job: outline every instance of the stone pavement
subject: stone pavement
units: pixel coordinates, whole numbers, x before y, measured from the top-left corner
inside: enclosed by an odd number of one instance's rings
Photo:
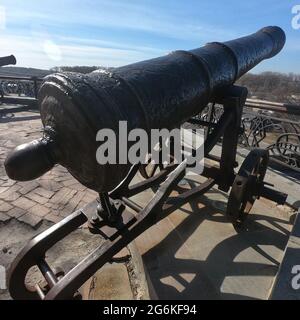
[[[97,193],[86,188],[78,182],[61,166],[56,166],[49,172],[38,179],[28,182],[15,182],[7,177],[3,164],[8,153],[16,146],[22,143],[28,142],[41,136],[40,132],[42,127],[40,118],[38,112],[20,112],[18,113],[12,113],[0,114],[0,222],[6,223],[12,218],[36,228],[40,225],[43,220],[47,220],[55,223],[69,214],[97,197]]]

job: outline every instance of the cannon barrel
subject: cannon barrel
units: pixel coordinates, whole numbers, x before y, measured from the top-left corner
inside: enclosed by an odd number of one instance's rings
[[[100,165],[96,160],[96,151],[100,144],[96,140],[97,130],[105,128],[113,129],[118,134],[119,121],[127,121],[128,130],[135,128],[141,128],[147,131],[156,128],[174,128],[202,110],[218,90],[231,85],[240,77],[263,60],[273,57],[284,47],[285,35],[280,27],[265,27],[254,34],[224,43],[216,42],[209,43],[203,47],[188,51],[175,51],[165,56],[124,66],[110,70],[98,70],[89,74],[67,73],[58,73],[48,76],[43,83],[39,92],[39,104],[44,133],[41,139],[18,147],[9,155],[5,162],[6,173],[14,180],[29,180],[38,177],[58,163],[66,167],[71,174],[86,186],[99,192],[110,191],[119,184],[129,171],[130,164],[110,164]]]
[[[14,55],[9,55],[11,56],[0,57],[0,67],[8,65],[15,65],[16,63],[16,59]]]

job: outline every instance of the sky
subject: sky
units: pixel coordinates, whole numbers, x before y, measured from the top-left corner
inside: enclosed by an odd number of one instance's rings
[[[256,72],[271,71],[300,73],[300,29],[293,29],[292,20],[297,14],[292,12],[292,8],[296,5],[300,5],[300,0],[253,0],[249,1],[245,0],[205,0],[122,0],[80,0],[42,0],[0,0],[0,56],[15,54],[19,66],[40,68],[47,69],[55,66],[70,65],[81,65],[114,67],[160,56],[177,49],[187,50],[202,46],[211,41],[224,41],[229,40],[252,33],[265,26],[272,25],[278,25],[286,31],[287,41],[286,46],[280,54],[274,58],[263,62],[252,71]]]

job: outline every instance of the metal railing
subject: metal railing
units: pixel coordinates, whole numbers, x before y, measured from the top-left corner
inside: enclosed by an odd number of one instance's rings
[[[242,128],[239,140],[239,145],[247,149],[262,148],[269,150],[271,163],[278,165],[283,168],[292,169],[300,173],[300,105],[289,104],[252,99],[247,99],[243,110],[242,123]],[[211,102],[200,114],[195,117],[198,121],[210,121],[216,123],[224,111],[221,106]],[[213,127],[206,129],[210,131]]]
[[[43,79],[35,76],[31,77],[11,76],[4,75],[0,75],[0,103],[5,104],[10,104],[14,105],[15,104],[25,106],[29,106],[33,108],[37,107],[37,97],[40,83],[44,80]]]

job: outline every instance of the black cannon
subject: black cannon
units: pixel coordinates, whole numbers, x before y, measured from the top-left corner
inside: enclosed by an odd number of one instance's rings
[[[42,85],[39,94],[39,102],[44,131],[43,138],[16,148],[7,158],[5,164],[6,172],[14,180],[28,180],[37,178],[57,164],[65,166],[73,176],[86,186],[99,192],[99,199],[74,213],[29,242],[12,264],[9,275],[9,290],[14,299],[61,299],[72,298],[81,285],[125,246],[148,228],[187,202],[198,197],[216,184],[223,191],[230,191],[227,210],[228,217],[237,229],[241,226],[256,199],[262,195],[281,203],[285,202],[285,196],[263,185],[268,162],[267,150],[255,149],[250,152],[237,173],[235,173],[238,136],[241,132],[241,117],[248,89],[233,85],[237,79],[260,62],[277,54],[284,46],[286,34],[278,27],[267,27],[249,36],[223,43],[213,42],[201,48],[189,51],[175,51],[166,56],[117,68],[111,71],[101,70],[85,75],[74,73],[59,73],[48,76]],[[148,132],[155,128],[176,128],[187,120],[209,128],[204,144],[204,156],[216,164],[205,164],[202,175],[207,178],[205,182],[182,192],[176,199],[168,197],[185,175],[187,163],[184,159],[180,164],[172,162],[165,166],[158,165],[160,170],[153,170],[147,175],[146,165],[137,164],[112,164],[100,165],[96,160],[97,141],[96,136],[99,129],[109,128],[118,133],[119,121],[127,121],[128,130],[140,127]],[[107,240],[64,276],[57,276],[44,259],[45,252],[56,243],[88,220],[91,231]],[[32,265],[37,265],[48,283],[46,287],[29,288],[23,283],[27,272]],[[213,123],[209,114],[206,121],[189,119],[203,110],[210,103],[223,105],[223,112],[217,123]],[[143,208],[129,198],[154,186],[159,188],[154,197]],[[220,157],[210,154],[212,149],[222,137],[222,151]],[[131,183],[139,169],[145,180],[133,185]]]
[[[15,65],[16,63],[16,59],[14,55],[9,55],[11,56],[0,57],[0,67],[8,65]]]
[[[125,66],[109,71],[102,70],[85,75],[73,73],[60,73],[48,76],[42,85],[39,94],[39,100],[41,116],[44,127],[44,135],[42,139],[16,149],[5,163],[7,175],[16,180],[28,180],[36,178],[52,168],[54,164],[58,163],[66,167],[73,176],[86,186],[99,192],[110,191],[124,179],[130,169],[130,165],[120,165],[112,167],[108,165],[98,165],[95,156],[98,145],[95,138],[99,129],[110,128],[117,132],[120,120],[127,121],[128,131],[134,128],[142,128],[148,131],[154,128],[169,128],[177,126],[201,111],[219,90],[231,85],[242,75],[263,60],[274,56],[281,50],[285,42],[284,32],[279,27],[267,27],[249,36],[223,43],[212,42],[201,48],[189,51],[175,51],[166,56]]]

